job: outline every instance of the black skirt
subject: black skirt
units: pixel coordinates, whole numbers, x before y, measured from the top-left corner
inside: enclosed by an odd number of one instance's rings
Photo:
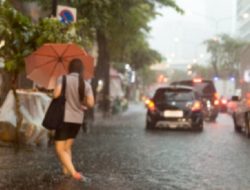
[[[72,123],[68,123],[64,122],[62,126],[58,129],[56,129],[54,139],[57,141],[71,139],[77,138],[76,137],[81,126],[81,124]]]

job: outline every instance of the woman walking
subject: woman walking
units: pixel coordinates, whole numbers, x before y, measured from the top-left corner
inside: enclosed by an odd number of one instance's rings
[[[81,181],[86,181],[86,177],[85,177],[79,172],[75,168],[72,162],[72,151],[71,151],[73,143],[83,122],[84,118],[84,110],[89,107],[89,108],[94,106],[94,102],[93,93],[90,84],[84,81],[82,74],[83,72],[83,65],[80,59],[73,59],[70,63],[68,69],[69,74],[66,77],[66,83],[65,96],[66,98],[64,120],[63,124],[56,130],[55,135],[55,146],[56,152],[60,161],[61,161],[63,173],[66,175],[71,175],[75,179]],[[64,77],[59,77],[56,87],[54,91],[54,98],[58,98],[61,94],[62,88],[62,78]]]

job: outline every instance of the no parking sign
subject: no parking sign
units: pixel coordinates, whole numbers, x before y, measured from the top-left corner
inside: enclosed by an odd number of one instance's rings
[[[57,8],[57,19],[58,17],[60,21],[67,24],[68,23],[76,22],[76,8],[65,6],[58,5]]]

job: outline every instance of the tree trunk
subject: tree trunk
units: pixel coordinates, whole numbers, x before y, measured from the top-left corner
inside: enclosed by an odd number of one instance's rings
[[[240,66],[239,68],[240,64],[239,62],[237,65],[236,63],[236,69],[234,69],[235,83],[235,85],[236,89],[241,88],[241,84],[240,71]]]
[[[103,110],[104,116],[108,116],[110,108],[110,101],[109,97],[110,85],[109,71],[110,67],[109,60],[109,54],[107,38],[103,32],[99,30],[97,30],[97,35],[98,53],[98,57],[97,64],[95,72],[95,78],[93,82],[94,93],[96,96],[96,88],[98,85],[98,81],[101,80],[103,81],[104,87],[102,95],[102,102],[101,102]]]
[[[216,77],[219,77],[219,75],[217,63],[217,57],[216,60],[212,62],[212,64],[214,71]]]
[[[16,125],[15,138],[16,136],[15,142],[17,146],[16,145],[17,150],[19,149],[20,141],[19,135],[22,124],[23,118],[22,114],[20,110],[20,100],[18,95],[17,92],[18,77],[18,73],[14,73],[13,75],[12,86],[13,93],[15,100],[15,107],[16,121]]]
[[[4,102],[6,98],[9,91],[11,90],[12,86],[11,79],[11,75],[10,73],[5,71],[6,70],[1,70],[0,73],[1,80],[0,93],[0,105],[1,107]]]

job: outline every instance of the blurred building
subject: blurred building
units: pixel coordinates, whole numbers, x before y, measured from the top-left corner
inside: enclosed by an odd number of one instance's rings
[[[237,0],[236,16],[237,26],[237,36],[242,39],[248,41],[250,41],[250,0]],[[248,45],[243,49],[241,53],[240,64],[239,74],[240,82],[240,88],[241,92],[240,95],[245,96],[250,90],[250,46]]]
[[[240,83],[241,95],[243,96],[250,92],[250,46],[248,45],[243,49],[240,60],[240,69],[239,73],[240,77]]]
[[[243,39],[250,40],[250,1],[248,0],[237,0],[237,33],[239,37]]]

